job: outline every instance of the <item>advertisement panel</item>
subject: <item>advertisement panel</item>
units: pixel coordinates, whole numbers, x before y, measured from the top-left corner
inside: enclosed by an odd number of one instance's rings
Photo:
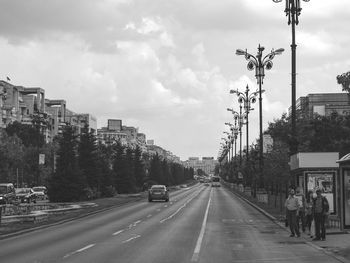
[[[328,201],[329,205],[329,212],[331,213],[335,213],[335,172],[329,172],[331,171],[327,172],[307,172],[305,177],[306,181],[306,183],[307,191],[311,190],[315,192],[318,188],[322,191],[322,195],[326,197]]]

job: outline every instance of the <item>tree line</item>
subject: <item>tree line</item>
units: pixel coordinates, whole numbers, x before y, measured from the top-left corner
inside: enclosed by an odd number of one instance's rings
[[[127,193],[134,193],[145,190],[152,184],[164,184],[168,186],[180,184],[193,178],[194,171],[190,168],[185,168],[180,164],[171,162],[162,158],[158,154],[152,155],[142,151],[139,146],[131,147],[125,146],[118,142],[111,145],[106,145],[98,143],[95,135],[89,131],[89,127],[85,126],[77,136],[73,126],[68,125],[64,127],[61,134],[50,143],[46,143],[39,125],[25,125],[15,122],[9,125],[4,130],[0,130],[0,182],[13,182],[17,187],[43,185],[48,187],[50,201],[58,202],[65,201],[73,201],[112,196],[116,193],[122,194]],[[39,164],[39,153],[46,155],[44,164]]]
[[[269,123],[268,127],[263,134],[269,134],[273,140],[273,145],[271,150],[264,154],[263,159],[263,175],[260,174],[259,165],[259,143],[249,145],[248,160],[246,158],[246,150],[244,151],[241,166],[239,163],[239,158],[234,158],[232,162],[226,163],[216,168],[217,173],[221,172],[221,176],[225,178],[228,177],[231,182],[236,183],[242,183],[246,186],[250,186],[258,188],[263,187],[272,192],[284,190],[289,186],[294,184],[293,178],[291,178],[289,165],[290,157],[291,131],[291,123],[287,114],[283,114],[281,117]],[[346,116],[340,115],[335,112],[329,116],[324,116],[316,115],[311,118],[304,118],[299,114],[297,114],[296,125],[298,148],[298,152],[339,152],[339,158],[350,152],[350,116]],[[238,171],[243,173],[244,177],[242,181],[238,177]]]

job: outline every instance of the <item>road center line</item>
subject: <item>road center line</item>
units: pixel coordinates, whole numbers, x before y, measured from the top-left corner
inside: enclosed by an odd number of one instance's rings
[[[210,193],[209,200],[207,206],[205,214],[202,225],[201,229],[193,255],[191,261],[194,262],[198,261],[200,251],[202,242],[203,240],[206,227],[208,214],[209,209],[211,201],[212,190],[211,188]]]
[[[138,238],[142,236],[140,235],[136,235],[132,237],[122,242],[122,243],[126,243]]]
[[[185,207],[186,207],[186,205],[194,199],[201,191],[198,191],[197,193],[188,200],[180,207],[172,214],[168,217],[161,220],[160,223],[163,223],[168,220],[172,218],[173,217]]]
[[[117,235],[123,232],[124,232],[124,230],[120,230],[118,231],[114,233],[113,232],[113,236]]]
[[[65,255],[63,258],[67,258],[73,255],[84,251],[96,245],[94,244],[90,244],[80,249]]]

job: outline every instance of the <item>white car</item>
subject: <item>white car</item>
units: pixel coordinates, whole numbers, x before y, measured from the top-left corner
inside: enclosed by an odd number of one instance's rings
[[[32,188],[37,198],[37,200],[46,200],[47,198],[47,193],[46,195],[47,189],[45,186],[37,186]]]

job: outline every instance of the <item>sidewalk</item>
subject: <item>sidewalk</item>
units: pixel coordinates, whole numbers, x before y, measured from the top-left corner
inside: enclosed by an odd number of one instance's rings
[[[326,228],[326,241],[312,241],[312,238],[305,233],[301,233],[301,237],[307,242],[307,244],[319,250],[323,250],[323,252],[336,258],[341,262],[350,262],[350,234],[347,232],[343,232],[338,228]],[[258,210],[277,224],[282,228],[289,234],[289,230],[281,220],[280,215],[273,215],[264,209],[262,208],[262,204],[257,202],[257,200],[250,200],[241,193],[239,193],[227,186],[227,188],[237,196]]]

